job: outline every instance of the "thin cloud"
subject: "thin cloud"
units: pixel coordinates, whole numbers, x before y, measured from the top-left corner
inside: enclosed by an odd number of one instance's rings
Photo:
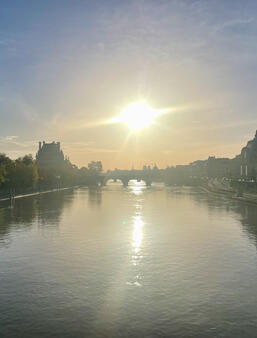
[[[17,136],[11,135],[13,136],[8,136],[1,138],[0,137],[0,141],[5,142],[10,142],[18,138],[18,136]]]
[[[243,19],[235,19],[222,23],[215,27],[214,32],[218,32],[230,27],[241,25],[246,25],[251,23],[256,20],[252,17],[251,18]]]

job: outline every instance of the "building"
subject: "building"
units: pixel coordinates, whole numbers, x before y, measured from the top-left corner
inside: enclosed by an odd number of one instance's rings
[[[223,177],[238,179],[238,178],[249,179],[257,180],[257,130],[255,136],[252,140],[247,142],[247,146],[243,147],[240,154],[231,159],[227,158],[218,158],[211,156],[206,160],[196,161],[190,164],[190,175],[194,177],[224,178]]]
[[[60,147],[60,142],[58,142],[46,143],[44,140],[43,143],[39,141],[39,147],[38,151],[36,155],[36,161],[39,168],[56,168],[64,166],[65,162],[64,154],[63,153]]]
[[[250,178],[256,178],[257,168],[257,130],[255,136],[253,140],[248,141],[246,146],[242,148],[240,157],[241,159],[240,172],[240,176],[242,176]]]
[[[217,158],[214,156],[210,156],[207,161],[206,163],[207,177],[212,178],[218,178],[229,177],[230,175],[230,166],[231,160],[228,158]]]
[[[206,160],[199,160],[189,164],[190,170],[190,175],[193,177],[199,177],[204,178],[202,177],[215,178],[221,178],[230,176],[230,164],[231,160],[228,158],[217,158],[214,156],[208,156],[210,157]]]

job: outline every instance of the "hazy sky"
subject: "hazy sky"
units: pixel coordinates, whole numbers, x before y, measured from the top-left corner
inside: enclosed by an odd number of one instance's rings
[[[4,152],[13,158],[29,153],[36,154],[38,140],[60,141],[66,155],[70,156],[71,161],[80,166],[92,160],[102,160],[105,169],[117,167],[123,168],[138,167],[155,162],[161,167],[204,159],[211,155],[231,157],[238,153],[247,140],[252,138],[257,127],[257,0],[204,0],[200,1],[186,0],[83,0],[48,0],[1,0],[0,8],[0,152]],[[145,99],[154,108],[173,108],[171,112],[158,118],[155,124],[127,138],[130,129],[125,125],[104,123],[118,114],[127,106],[138,99]]]

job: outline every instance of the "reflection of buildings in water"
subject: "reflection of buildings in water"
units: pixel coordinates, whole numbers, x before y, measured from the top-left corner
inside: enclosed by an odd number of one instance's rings
[[[37,213],[37,203],[35,198],[22,198],[14,201],[13,207],[11,209],[11,222],[16,224],[20,226],[30,226],[32,222],[35,218]]]
[[[209,213],[216,213],[218,209],[233,213],[240,215],[239,219],[243,227],[243,231],[247,234],[250,239],[253,240],[257,249],[257,205],[253,204],[248,204],[237,200],[229,199],[228,197],[221,195],[218,196],[213,194],[209,194],[200,190],[193,189],[190,190],[188,195],[197,203],[204,204],[208,206]]]
[[[100,206],[102,202],[102,192],[101,188],[90,188],[88,191],[88,201],[90,205],[95,206]]]
[[[24,228],[22,229],[29,228],[37,219],[37,223],[42,226],[47,225],[58,226],[63,209],[72,203],[74,195],[73,190],[62,190],[64,191],[53,192],[24,198],[16,199],[12,206],[10,206],[10,201],[8,204],[4,203],[4,208],[0,208],[0,241],[4,239],[11,231],[13,229]]]
[[[10,230],[10,214],[9,210],[2,208],[0,210],[0,248],[8,246],[10,242],[9,234]]]
[[[74,198],[74,191],[71,189],[66,190],[40,195],[37,199],[37,216],[39,225],[45,225],[58,226],[64,207],[65,208],[71,204]]]
[[[16,199],[12,203],[9,201],[0,206],[4,206],[0,210],[0,241],[5,244],[6,237],[10,233],[12,229],[17,229],[21,228],[25,229],[31,227],[32,222],[36,215],[36,203],[35,199],[28,198]]]
[[[240,213],[241,217],[241,222],[243,226],[243,229],[247,231],[248,236],[253,240],[256,247],[257,247],[257,205],[243,204],[239,204],[236,210],[236,211]]]

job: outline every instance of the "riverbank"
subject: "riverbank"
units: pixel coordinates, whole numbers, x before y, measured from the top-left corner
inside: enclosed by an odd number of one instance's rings
[[[251,193],[243,193],[243,196],[236,196],[236,191],[233,190],[229,187],[224,186],[219,182],[218,181],[216,185],[212,180],[205,185],[202,185],[198,187],[207,193],[209,193],[214,194],[218,196],[223,195],[221,196],[225,196],[228,198],[246,203],[257,204],[257,194]],[[69,187],[52,189],[44,191],[40,191],[29,193],[20,194],[16,195],[11,198],[10,196],[8,197],[0,198],[0,202],[8,201],[17,199],[45,194],[50,193],[77,188],[80,186],[71,186],[73,187]]]
[[[8,197],[0,198],[0,202],[22,198],[34,196],[48,193],[60,191],[67,190],[71,189],[78,188],[78,186],[73,186],[71,187],[59,188],[47,190],[45,191],[40,191],[24,194],[20,194],[10,197]]]
[[[254,193],[244,192],[242,196],[237,196],[236,193],[238,193],[231,188],[231,187],[223,185],[223,187],[221,182],[219,182],[216,185],[214,181],[212,181],[207,184],[203,186],[200,186],[201,189],[208,193],[210,193],[218,195],[222,195],[227,197],[231,199],[247,203],[256,204],[257,204],[257,194]]]

